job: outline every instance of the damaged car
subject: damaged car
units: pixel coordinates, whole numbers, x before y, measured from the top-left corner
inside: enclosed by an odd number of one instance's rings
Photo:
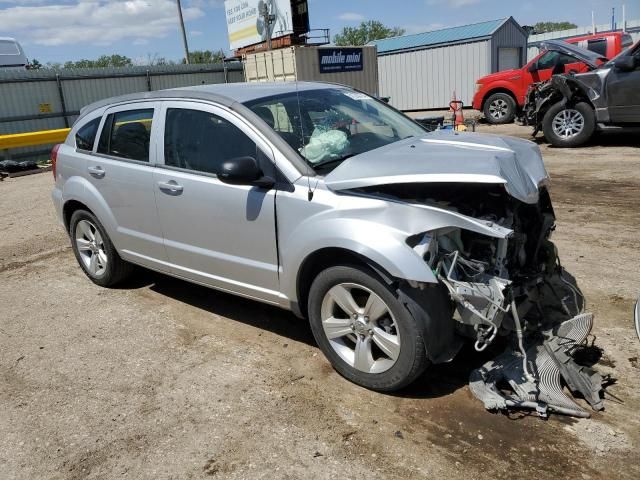
[[[120,283],[139,265],[175,277],[287,309],[309,320],[316,342],[338,373],[359,385],[379,391],[393,391],[412,383],[429,365],[452,361],[467,340],[479,353],[499,341],[507,350],[471,374],[472,392],[490,409],[533,408],[541,415],[556,412],[588,417],[589,413],[563,393],[563,384],[587,399],[595,409],[601,409],[601,376],[574,361],[573,354],[589,333],[593,320],[574,281],[563,269],[551,237],[556,224],[547,175],[538,146],[526,140],[492,135],[426,132],[419,124],[382,102],[362,92],[334,84],[301,82],[213,85],[134,94],[98,102],[83,109],[64,144],[55,147],[52,156],[55,185],[52,196],[58,217],[68,234],[79,265],[92,282],[107,288]]]
[[[591,67],[589,72],[552,75],[550,80],[532,85],[528,92],[523,114],[524,123],[534,126],[534,137],[540,130],[551,144],[558,147],[576,147],[585,144],[597,130],[611,130],[638,129],[640,125],[640,42],[629,48],[610,61],[606,61],[597,54],[573,45],[558,41],[546,41],[542,47],[580,60]]]

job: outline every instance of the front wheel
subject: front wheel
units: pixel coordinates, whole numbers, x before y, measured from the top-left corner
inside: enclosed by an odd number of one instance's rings
[[[396,297],[392,290],[370,270],[359,267],[338,266],[329,268],[320,273],[313,283],[309,293],[308,309],[312,331],[320,348],[336,370],[344,377],[363,387],[380,391],[393,391],[408,385],[420,375],[428,365],[423,336],[414,319],[406,308]]]
[[[581,102],[573,106],[569,106],[558,103],[550,107],[543,118],[542,127],[545,137],[551,144],[557,147],[575,147],[580,146],[586,143],[592,135],[595,129],[595,114],[593,108],[587,102]]]
[[[489,124],[503,124],[510,123],[514,120],[516,112],[516,102],[509,94],[503,93],[494,93],[486,99],[483,111],[485,118]]]

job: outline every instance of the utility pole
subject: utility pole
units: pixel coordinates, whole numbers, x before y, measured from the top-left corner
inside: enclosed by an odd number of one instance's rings
[[[272,39],[271,41],[272,33],[272,24],[276,21],[276,16],[270,13],[269,8],[266,2],[260,2],[259,6],[260,8],[260,15],[263,19],[267,32],[267,49],[269,52],[272,48]]]
[[[186,64],[190,64],[189,57],[189,52],[186,34],[181,6],[181,0],[176,0],[180,25],[182,36],[185,55],[185,60]]]

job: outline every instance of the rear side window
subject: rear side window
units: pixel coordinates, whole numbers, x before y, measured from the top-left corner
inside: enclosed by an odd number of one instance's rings
[[[257,148],[255,143],[237,127],[226,120],[211,113],[197,110],[185,109],[175,109],[169,108],[167,112],[165,127],[164,147],[165,165],[206,173],[217,174],[224,162],[232,158],[247,156],[256,157]]]
[[[98,152],[127,159],[149,162],[149,146],[153,115],[153,109],[141,109],[139,110],[131,110],[114,113],[107,116],[100,138],[98,146]]]
[[[93,120],[92,120],[80,128],[76,133],[75,137],[76,143],[76,147],[81,150],[92,151],[97,131],[101,118],[99,117]]]

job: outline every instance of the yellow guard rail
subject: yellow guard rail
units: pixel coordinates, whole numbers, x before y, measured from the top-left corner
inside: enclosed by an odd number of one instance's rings
[[[58,143],[64,142],[71,128],[64,128],[62,129],[50,130],[4,135],[0,135],[0,151],[22,147],[26,147],[40,145]]]

